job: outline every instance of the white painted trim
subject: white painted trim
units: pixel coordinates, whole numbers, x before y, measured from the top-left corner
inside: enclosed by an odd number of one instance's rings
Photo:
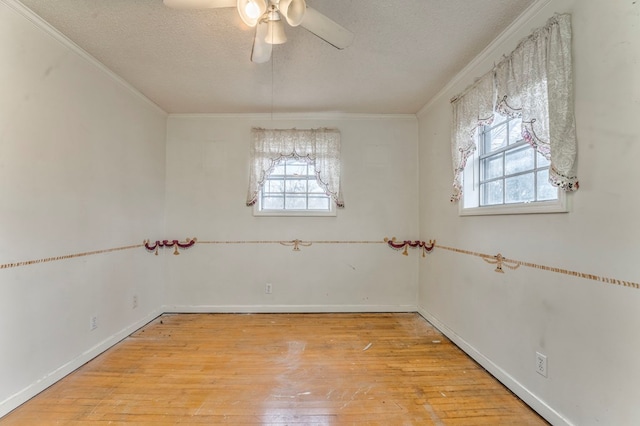
[[[165,313],[347,313],[356,312],[360,313],[371,312],[416,312],[416,305],[165,305],[163,309]]]
[[[531,5],[483,50],[460,71],[434,96],[416,113],[416,116],[420,116],[430,109],[434,103],[438,102],[442,97],[447,95],[454,87],[470,78],[471,71],[483,61],[494,56],[499,47],[504,43],[510,40],[518,30],[527,25],[545,7],[552,1],[550,0],[538,0]],[[471,78],[478,78],[483,75],[476,75]],[[467,85],[473,84],[473,81],[468,81]],[[510,52],[502,52],[502,54],[506,54]],[[491,71],[488,68],[486,72]]]
[[[169,118],[191,118],[195,119],[202,118],[244,119],[265,120],[276,120],[280,121],[285,120],[383,120],[387,119],[394,120],[406,120],[417,121],[417,116],[414,114],[375,114],[353,113],[333,113],[319,112],[317,113],[217,113],[173,113],[168,115]]]
[[[0,418],[60,380],[80,367],[101,354],[159,316],[163,313],[161,309],[156,309],[143,318],[108,337],[83,353],[30,385],[0,402]]]
[[[0,2],[5,4],[37,27],[45,33],[95,67],[109,78],[129,91],[137,98],[158,112],[166,116],[167,112],[165,111],[130,84],[108,68],[102,63],[40,17],[24,5],[19,0],[0,0]]]
[[[421,307],[417,307],[417,312],[461,349],[465,353],[477,362],[505,386],[513,392],[529,406],[553,425],[561,425],[574,426],[569,421],[530,391],[504,370],[494,363],[437,318]]]

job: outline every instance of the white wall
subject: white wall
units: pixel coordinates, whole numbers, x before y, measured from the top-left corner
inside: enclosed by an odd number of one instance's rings
[[[417,121],[415,116],[350,116],[325,114],[312,116],[276,116],[273,122],[268,115],[169,116],[167,129],[167,174],[166,197],[167,239],[197,238],[202,241],[288,241],[296,239],[308,241],[382,241],[384,237],[414,238],[418,231],[417,214]],[[165,301],[168,310],[191,311],[318,311],[415,310],[417,287],[417,252],[408,257],[393,252],[384,244],[314,244],[297,252],[278,244],[250,244],[200,244],[178,256],[167,256],[167,290]],[[302,128],[335,127],[341,131],[343,168],[342,183],[346,207],[334,217],[299,218],[253,217],[251,208],[245,206],[248,181],[250,131],[252,126],[275,128]],[[273,283],[273,293],[265,296],[264,287],[267,282]]]
[[[422,239],[436,238],[440,245],[491,255],[499,253],[511,259],[639,283],[639,279],[640,229],[637,225],[640,197],[637,186],[640,181],[640,132],[637,125],[640,109],[640,2],[625,0],[602,1],[554,0],[538,2],[531,12],[458,76],[420,114],[420,234]],[[522,266],[514,271],[507,269],[504,275],[493,272],[494,267],[475,256],[435,248],[427,262],[421,263],[419,304],[421,312],[554,423],[618,425],[640,424],[640,405],[637,401],[640,366],[637,355],[640,351],[640,290]],[[572,12],[575,89],[580,190],[571,197],[572,208],[569,214],[475,217],[458,217],[457,206],[449,203],[452,179],[450,145],[451,98],[489,70],[501,56],[512,51],[517,41],[544,23],[555,12]],[[534,367],[536,350],[548,355],[548,379],[536,374]]]
[[[100,66],[29,21],[38,21],[9,0],[1,0],[0,15],[0,264],[105,250],[157,239],[197,237],[202,241],[262,241],[301,240],[372,241],[385,237],[437,239],[439,244],[597,275],[639,282],[636,216],[640,203],[634,184],[639,181],[637,118],[640,112],[638,4],[630,0],[598,1],[554,0],[535,3],[536,12],[519,22],[483,56],[468,67],[418,116],[276,116],[273,122],[269,116],[170,116],[165,136],[165,115]],[[417,300],[421,312],[554,423],[593,424],[634,424],[640,422],[640,408],[635,402],[640,373],[635,354],[639,353],[640,290],[523,267],[500,275],[478,257],[437,249],[424,260],[413,250],[407,258],[381,244],[316,243],[297,252],[278,244],[199,244],[177,256],[153,256],[138,248],[0,270],[0,416],[116,341],[164,309],[187,311],[270,311],[413,310]],[[460,218],[449,200],[452,179],[449,143],[450,97],[456,95],[556,11],[573,13],[576,113],[578,126],[580,191],[573,196],[570,214]],[[343,135],[345,209],[332,218],[255,218],[244,204],[248,177],[249,132],[252,126],[288,128],[338,127]],[[549,356],[549,377],[545,379],[533,371],[536,350]],[[89,317],[99,315],[99,329],[89,332]],[[266,281],[274,284],[273,295],[263,294]],[[131,309],[132,295],[139,295],[139,308]]]
[[[13,1],[1,1],[0,6],[0,188],[0,265],[104,250],[142,243],[144,238],[159,238],[163,227],[165,135],[166,114],[137,95],[117,78],[54,33],[42,29],[47,27]],[[80,365],[157,314],[161,303],[161,261],[140,248],[0,269],[0,416]],[[98,314],[98,329],[89,331],[90,318]],[[138,309],[131,308],[134,293],[139,299]]]

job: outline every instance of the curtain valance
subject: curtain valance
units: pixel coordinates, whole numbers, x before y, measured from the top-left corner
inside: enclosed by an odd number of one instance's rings
[[[301,130],[295,129],[267,129],[253,128],[252,133],[252,142],[250,150],[250,172],[248,196],[246,205],[250,206],[256,203],[259,191],[265,180],[281,160],[288,158],[302,159],[315,165],[316,177],[319,184],[334,201],[338,207],[344,207],[341,190],[340,179],[341,164],[340,159],[341,139],[339,130],[326,128]]]
[[[551,161],[549,177],[550,183],[566,191],[575,191],[579,187],[576,171],[577,145],[575,127],[573,97],[570,14],[555,15],[545,26],[536,30],[519,44],[514,51],[495,66],[493,70],[484,76],[473,86],[452,101],[453,115],[452,146],[454,177],[452,201],[458,200],[461,195],[461,175],[468,157],[475,149],[475,131],[478,126],[486,124],[492,119],[493,112],[487,113],[488,104],[495,111],[510,117],[522,117],[522,136],[538,152]]]

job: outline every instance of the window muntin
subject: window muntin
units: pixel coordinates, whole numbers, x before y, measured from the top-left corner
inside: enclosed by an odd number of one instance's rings
[[[492,125],[478,127],[477,151],[469,158],[463,174],[463,203],[461,203],[461,214],[501,214],[567,211],[565,197],[558,189],[549,183],[549,172],[550,162],[542,155],[534,150],[528,142],[523,139],[521,132],[521,118],[509,118],[496,114]]]
[[[304,159],[290,158],[282,158],[264,181],[259,193],[256,213],[261,214],[288,215],[332,215],[335,211],[331,198],[325,192],[318,183],[313,162],[309,162]]]
[[[541,201],[556,200],[558,196],[557,188],[551,186],[548,180],[549,161],[533,149],[521,136],[521,118],[508,118],[497,115],[492,126],[485,126],[480,129],[479,140],[479,164],[480,168],[479,189],[479,207],[520,203],[528,203]]]

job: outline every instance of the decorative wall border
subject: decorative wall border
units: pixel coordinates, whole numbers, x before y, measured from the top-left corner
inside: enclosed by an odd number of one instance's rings
[[[395,250],[402,250],[404,247],[403,255],[408,257],[408,248],[422,248],[422,257],[426,257],[426,253],[431,252],[435,246],[436,240],[430,240],[428,244],[427,242],[418,240],[414,241],[406,240],[402,242],[397,242],[396,237],[392,237],[390,240],[385,236],[384,241],[387,245]]]
[[[58,256],[32,260],[0,264],[0,269],[5,269],[76,258],[113,252],[138,248],[144,248],[148,251],[158,255],[158,250],[165,247],[174,249],[173,255],[180,255],[179,248],[184,249],[192,247],[196,244],[228,244],[232,245],[243,244],[276,244],[293,247],[293,251],[301,251],[299,247],[309,247],[314,244],[383,244],[387,241],[377,240],[320,240],[304,241],[299,239],[289,240],[264,240],[212,241],[200,241],[196,238],[187,238],[183,243],[178,240],[157,240],[152,243],[151,240],[144,240],[142,244],[138,244],[106,249]]]
[[[199,241],[195,238],[191,239],[187,238],[184,243],[174,240],[156,241],[152,246],[149,240],[145,240],[143,244],[139,244],[65,255],[11,263],[0,264],[0,270],[89,256],[144,247],[147,250],[157,252],[158,248],[165,247],[174,247],[174,255],[177,254],[178,248],[189,248],[196,244],[226,244],[230,245],[247,244],[276,244],[293,247],[293,251],[300,251],[300,247],[309,247],[313,244],[385,244],[396,250],[404,250],[402,255],[408,255],[407,248],[422,248],[424,258],[426,252],[430,252],[435,248],[482,258],[487,263],[496,265],[495,272],[504,273],[504,267],[514,270],[522,266],[600,282],[629,288],[640,289],[640,283],[564,269],[507,258],[501,254],[493,255],[445,246],[437,244],[435,240],[431,240],[427,243],[419,240],[413,241],[407,240],[400,243],[394,238],[381,240],[319,240],[305,241],[297,239],[287,241],[277,240]]]
[[[4,264],[0,264],[0,269],[5,269],[31,265],[75,258],[108,253],[113,252],[143,247],[143,244],[135,244],[137,245],[132,245],[107,249],[85,252],[65,255],[53,257],[44,258],[35,260],[31,260]]]
[[[463,254],[471,255],[482,258],[485,262],[496,265],[495,271],[499,273],[505,273],[501,266],[506,266],[510,269],[516,269],[521,266],[532,268],[590,280],[636,289],[640,289],[640,283],[612,278],[599,276],[591,274],[543,265],[512,259],[506,258],[501,254],[493,255],[466,250],[435,244],[437,248]]]
[[[222,245],[226,244],[230,245],[251,244],[276,244],[293,247],[293,251],[301,251],[299,247],[309,247],[315,244],[383,244],[387,241],[381,240],[312,240],[308,241],[297,239],[292,240],[246,240],[234,241],[230,240],[218,241],[197,241],[198,244],[218,244]]]
[[[177,240],[164,240],[160,241],[158,240],[151,244],[149,240],[144,240],[143,244],[147,251],[151,252],[155,252],[156,257],[158,254],[158,249],[166,247],[174,247],[174,255],[180,255],[178,248],[186,249],[193,246],[197,242],[197,238],[192,238],[194,239],[187,238],[184,243]]]

